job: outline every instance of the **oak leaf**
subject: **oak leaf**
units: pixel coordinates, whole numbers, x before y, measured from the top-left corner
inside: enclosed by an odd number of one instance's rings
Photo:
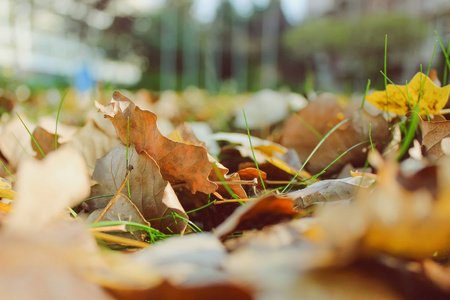
[[[208,194],[213,192],[217,189],[217,185],[207,179],[212,168],[212,164],[208,159],[207,152],[204,147],[175,142],[163,136],[159,131],[156,124],[157,116],[153,113],[149,111],[143,111],[130,100],[119,92],[114,92],[111,103],[106,107],[97,103],[98,108],[104,113],[106,118],[110,119],[114,126],[118,136],[125,145],[127,142],[127,131],[129,134],[129,142],[134,144],[137,152],[140,153],[144,152],[153,158],[160,167],[163,178],[173,183],[178,182],[186,182],[192,193],[199,191]],[[127,126],[129,121],[129,131]]]
[[[412,110],[416,104],[419,106],[419,112],[421,115],[430,114],[439,114],[439,111],[443,109],[448,100],[450,92],[450,85],[442,87],[437,86],[428,76],[420,72],[419,71],[407,85],[400,85],[388,84],[385,91],[376,91],[366,97],[366,100],[381,110],[396,114],[403,115]]]

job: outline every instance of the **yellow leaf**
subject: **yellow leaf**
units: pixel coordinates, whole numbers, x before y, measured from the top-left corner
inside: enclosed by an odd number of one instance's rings
[[[382,110],[392,113],[402,115],[413,109],[416,104],[418,104],[420,114],[438,114],[440,110],[444,107],[448,100],[450,92],[450,84],[441,88],[435,85],[429,77],[419,71],[408,84],[404,86],[390,84],[386,86],[386,91],[380,91],[374,92],[366,97],[367,101]]]

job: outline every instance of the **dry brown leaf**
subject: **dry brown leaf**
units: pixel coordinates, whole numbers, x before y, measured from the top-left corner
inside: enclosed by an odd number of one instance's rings
[[[43,153],[46,155],[51,152],[55,150],[55,135],[47,131],[38,125],[33,132],[33,136]],[[31,143],[32,149],[36,152],[35,157],[38,159],[42,159],[44,158],[41,152],[35,142],[31,139]],[[58,141],[57,146],[60,146],[60,143]]]
[[[189,123],[185,122],[183,122],[175,128],[175,130],[169,135],[167,137],[176,142],[180,142],[191,145],[201,146],[205,147],[205,143],[199,140],[196,136],[192,128]]]
[[[368,189],[376,180],[366,177],[358,176],[356,177],[350,177],[342,179],[324,180],[314,183],[307,187],[301,190],[293,192],[287,194],[290,198],[295,199],[295,203],[296,207],[301,209],[318,202],[329,202],[343,200],[351,200],[359,189]]]
[[[355,110],[348,106],[344,107],[340,105],[335,97],[319,96],[317,99],[309,103],[308,106],[290,117],[286,122],[281,144],[289,148],[293,148],[298,154],[301,161],[304,162],[309,156],[320,141],[334,126],[345,119],[352,119],[343,124],[334,132],[330,135],[314,154],[305,168],[315,174],[319,173],[332,162],[341,154],[353,146],[364,141],[369,141],[369,127],[372,139],[376,148],[381,150],[389,140],[389,134],[388,125],[381,115],[375,117],[362,110]],[[352,150],[341,158],[327,170],[327,174],[337,173],[342,167],[348,163],[357,166],[364,163],[368,152],[362,150],[369,144],[365,144],[358,147]]]
[[[114,92],[112,102],[106,107],[98,104],[99,109],[110,119],[116,129],[116,133],[125,145],[127,142],[127,122],[129,119],[129,142],[134,144],[138,153],[145,152],[155,160],[161,169],[161,173],[165,179],[173,183],[182,182],[186,182],[192,193],[199,191],[208,194],[213,192],[217,189],[216,185],[208,180],[212,165],[208,158],[206,149],[202,147],[175,142],[161,135],[156,125],[157,116],[149,111],[143,111],[130,100],[119,92]]]
[[[97,221],[124,221],[137,223],[149,226],[151,225],[144,218],[138,209],[130,199],[123,194],[119,194],[112,205],[105,208],[106,211],[101,210],[97,210],[90,214],[87,220],[89,222],[93,222],[97,220],[101,215],[101,218]],[[132,239],[143,241],[145,237],[145,231],[141,230],[136,231],[115,233],[115,235],[127,238]]]
[[[245,206],[240,207],[234,211],[230,217],[215,230],[215,235],[221,238],[235,230],[240,230],[259,229],[265,226],[275,224],[284,220],[290,219],[299,213],[293,209],[294,203],[293,199],[285,197],[281,197],[274,195],[269,195],[258,199],[256,199],[251,203]]]
[[[157,219],[173,215],[172,212],[187,218],[187,216],[168,182],[163,179],[160,173],[159,167],[153,159],[145,154],[138,154],[133,147],[129,147],[129,164],[133,166],[129,176],[131,200],[146,219]],[[124,180],[128,170],[126,164],[126,147],[123,145],[119,145],[103,157],[97,161],[93,176],[93,179],[99,183],[92,188],[91,197],[102,195],[111,195],[116,193]],[[152,226],[160,230],[166,230],[167,225],[173,232],[180,233],[184,232],[186,225],[183,221],[179,221],[175,224],[172,217],[167,219],[151,221]],[[104,208],[111,199],[111,197],[89,201],[88,205],[92,209]],[[128,191],[125,187],[121,192],[127,196]]]
[[[445,138],[450,137],[450,121],[445,120],[439,121],[424,121],[420,118],[419,123],[422,135],[422,145],[424,148],[424,155],[431,160],[435,160],[441,156],[445,155],[442,149],[441,141]]]

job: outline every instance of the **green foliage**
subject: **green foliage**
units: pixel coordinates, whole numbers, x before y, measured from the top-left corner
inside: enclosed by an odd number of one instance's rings
[[[301,25],[286,32],[283,38],[284,45],[291,50],[294,55],[300,58],[309,56],[321,52],[341,52],[384,53],[384,39],[380,38],[388,34],[389,42],[390,52],[394,50],[406,50],[412,45],[418,43],[425,37],[427,28],[426,23],[422,20],[413,18],[405,15],[393,14],[376,14],[374,15],[362,16],[355,18],[340,18],[334,17],[317,19]]]
[[[400,14],[387,13],[344,18],[333,17],[323,18],[310,21],[288,31],[283,36],[283,45],[298,61],[308,65],[317,63],[318,54],[325,54],[330,61],[333,74],[343,84],[353,84],[353,89],[363,86],[364,82],[369,78],[373,79],[373,88],[383,88],[383,79],[379,74],[385,50],[385,36],[387,36],[389,43],[388,55],[393,58],[389,63],[389,74],[394,75],[391,71],[398,72],[402,67],[402,58],[422,43],[426,36],[428,27],[427,23],[423,20]]]

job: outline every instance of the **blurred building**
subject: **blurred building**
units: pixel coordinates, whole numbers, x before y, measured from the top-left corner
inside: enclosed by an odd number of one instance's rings
[[[135,83],[140,79],[141,73],[139,66],[129,62],[111,60],[101,47],[100,43],[103,30],[107,28],[113,23],[116,13],[113,9],[102,9],[101,1],[89,0],[80,1],[72,0],[0,0],[0,69],[3,75],[12,75],[23,79],[30,75],[42,74],[67,78],[73,78],[83,69],[91,74],[94,80],[126,85]],[[122,5],[126,6],[125,0]]]

